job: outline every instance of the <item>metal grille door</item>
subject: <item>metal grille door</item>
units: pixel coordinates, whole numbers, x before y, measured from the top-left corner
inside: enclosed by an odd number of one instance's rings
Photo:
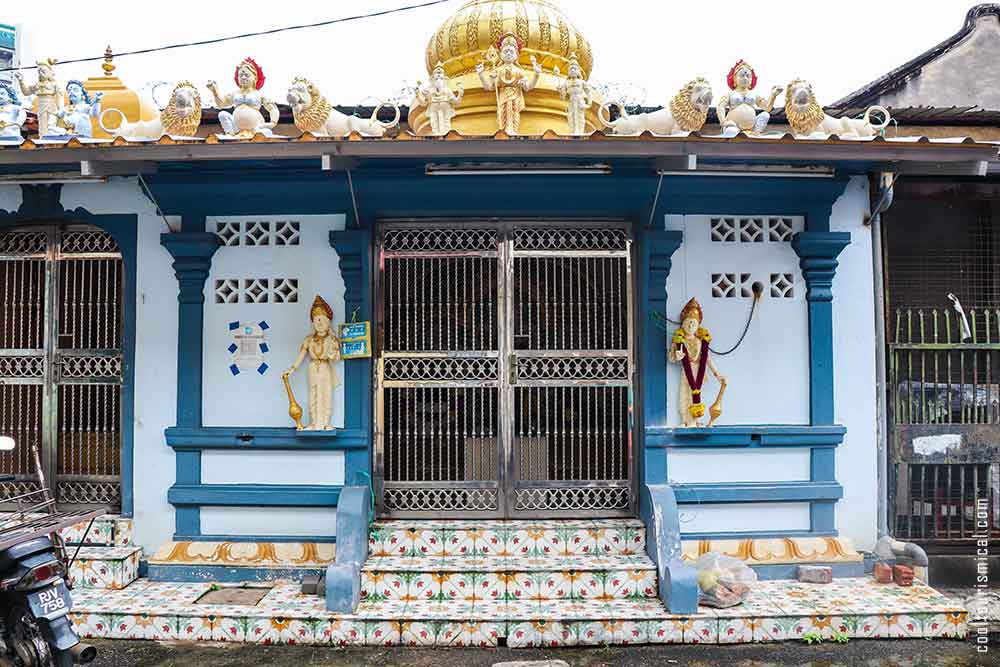
[[[32,444],[39,447],[45,473],[59,502],[67,505],[120,505],[121,394],[122,361],[122,265],[120,251],[111,236],[92,228],[32,228],[0,233],[0,434],[13,436],[19,445],[13,453],[0,455],[0,473],[15,474],[18,481],[0,485],[0,500],[37,487],[31,451]]]
[[[504,223],[472,224],[408,222],[383,224],[380,234],[379,312],[380,352],[378,363],[376,475],[381,486],[381,510],[389,515],[430,514],[441,516],[623,515],[634,510],[630,414],[632,363],[630,244],[627,227]]]

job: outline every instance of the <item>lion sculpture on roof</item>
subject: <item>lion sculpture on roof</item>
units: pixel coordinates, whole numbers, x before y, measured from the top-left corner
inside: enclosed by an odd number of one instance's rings
[[[105,110],[100,114],[99,123],[104,131],[113,136],[119,136],[129,139],[158,139],[165,135],[183,137],[195,137],[200,126],[202,114],[201,97],[196,86],[188,81],[181,81],[175,85],[167,105],[161,110],[158,118],[147,121],[126,122],[125,114],[120,109],[110,108]],[[120,119],[119,124],[116,128],[109,128],[104,121],[107,113],[117,113]]]
[[[400,118],[400,111],[398,105],[391,103],[381,103],[373,111],[369,118],[349,116],[335,109],[319,91],[313,83],[307,79],[299,77],[294,79],[287,92],[287,101],[291,107],[295,126],[304,133],[309,132],[315,135],[342,137],[356,132],[362,136],[375,137],[382,137],[388,129],[398,125]],[[385,106],[391,106],[395,113],[394,119],[386,124],[377,119],[378,111]]]
[[[655,134],[666,135],[682,132],[697,132],[704,126],[713,97],[711,86],[706,79],[700,77],[686,83],[670,101],[667,108],[647,113],[628,115],[624,108],[618,105],[622,115],[614,121],[604,118],[611,104],[606,104],[601,107],[601,119],[616,135],[633,135],[648,131]]]
[[[840,137],[873,137],[888,125],[891,119],[889,111],[881,106],[868,107],[862,119],[854,119],[846,117],[835,118],[825,113],[816,100],[811,84],[801,79],[797,79],[790,82],[786,88],[785,115],[795,135],[809,135],[817,132]],[[874,111],[883,117],[881,123],[871,123],[871,116]]]

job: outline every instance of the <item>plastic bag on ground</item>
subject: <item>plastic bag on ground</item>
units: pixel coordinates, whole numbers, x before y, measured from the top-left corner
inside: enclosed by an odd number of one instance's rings
[[[710,552],[701,556],[696,563],[697,575],[699,586],[699,604],[719,608],[733,607],[745,601],[757,579],[757,574],[740,559],[714,552]]]

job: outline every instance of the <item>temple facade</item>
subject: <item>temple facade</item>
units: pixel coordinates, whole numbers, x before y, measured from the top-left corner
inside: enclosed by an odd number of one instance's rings
[[[756,96],[757,72],[740,60],[729,74],[720,124],[706,125],[710,82],[694,79],[664,111],[638,115],[615,109],[586,83],[594,56],[583,35],[549,2],[468,2],[431,37],[425,58],[431,82],[408,109],[380,108],[340,118],[309,81],[295,80],[281,108],[262,95],[262,66],[249,59],[235,69],[236,94],[210,88],[218,108],[184,133],[167,118],[147,136],[148,111],[90,112],[101,132],[24,138],[0,146],[0,275],[5,286],[0,343],[0,431],[40,447],[61,503],[107,505],[131,520],[150,577],[174,580],[244,580],[340,565],[369,521],[590,521],[642,527],[664,601],[681,604],[684,564],[711,550],[752,561],[762,578],[788,577],[797,563],[830,564],[838,576],[860,576],[879,535],[876,306],[870,217],[885,172],[974,172],[997,155],[995,146],[968,141],[885,138],[874,115],[866,125],[800,126],[793,132],[766,130],[776,94]]]

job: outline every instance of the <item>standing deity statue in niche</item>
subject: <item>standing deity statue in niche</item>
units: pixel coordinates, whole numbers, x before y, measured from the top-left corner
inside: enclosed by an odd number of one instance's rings
[[[717,112],[719,123],[724,133],[740,131],[756,133],[762,133],[770,119],[770,115],[776,99],[783,89],[780,85],[773,87],[767,99],[752,93],[757,83],[757,76],[751,65],[740,59],[727,74],[727,83],[731,91],[717,102]]]
[[[93,128],[92,119],[100,116],[100,103],[103,93],[97,93],[92,99],[81,81],[77,80],[70,80],[66,86],[66,94],[68,105],[52,114],[57,120],[55,126],[49,126],[50,135],[69,135],[88,138],[93,137]]]
[[[279,120],[279,112],[276,104],[264,97],[261,92],[265,79],[263,69],[251,58],[246,58],[235,68],[234,81],[238,87],[237,91],[220,96],[217,82],[209,81],[207,86],[213,96],[216,108],[221,109],[233,107],[233,112],[219,111],[218,118],[226,137],[249,139],[257,133],[269,135]],[[267,109],[269,117],[266,121],[260,111],[261,108]]]
[[[15,72],[14,76],[24,96],[35,95],[39,136],[44,137],[50,133],[50,116],[54,117],[62,105],[62,93],[56,79],[54,67],[57,62],[55,58],[48,58],[36,62],[38,77],[36,84],[25,84],[21,72]]]
[[[324,431],[334,430],[332,423],[332,395],[334,387],[339,384],[334,364],[340,361],[340,342],[335,332],[333,322],[333,309],[317,294],[310,310],[310,316],[313,332],[304,339],[294,362],[282,375],[290,403],[289,415],[296,421],[297,430]],[[293,396],[288,379],[299,367],[308,355],[310,359],[308,370],[309,402],[309,424],[303,426],[300,420],[301,410]]]
[[[536,86],[542,70],[534,55],[531,59],[534,73],[531,79],[517,64],[523,45],[519,38],[512,33],[507,33],[487,51],[486,58],[492,65],[487,73],[482,62],[475,67],[484,90],[496,92],[497,118],[499,129],[512,136],[519,134],[520,115],[525,106],[524,94],[532,90]]]
[[[455,109],[461,102],[464,96],[464,87],[459,83],[457,93],[451,90],[444,69],[443,64],[439,61],[433,70],[429,86],[425,88],[418,83],[414,99],[414,106],[418,105],[427,107],[427,114],[431,127],[431,134],[435,136],[445,136],[451,129],[451,121],[455,114]]]
[[[568,99],[567,118],[569,129],[571,135],[584,135],[586,122],[585,115],[591,103],[591,88],[589,84],[582,76],[582,71],[575,53],[571,53],[566,78],[557,86],[561,99]],[[555,75],[559,78],[560,72],[557,66],[554,70]]]
[[[707,329],[701,326],[703,321],[703,313],[700,305],[693,297],[684,307],[680,315],[681,326],[673,336],[669,352],[670,361],[681,364],[682,369],[679,393],[679,409],[683,427],[695,427],[702,426],[700,419],[705,415],[705,407],[702,398],[706,370],[710,370],[720,385],[720,390],[715,401],[710,408],[710,420],[707,426],[712,426],[721,414],[721,400],[726,387],[726,379],[719,373],[711,359],[709,345],[711,337]]]
[[[26,120],[26,111],[20,106],[18,97],[13,87],[4,81],[0,81],[0,141],[21,140],[21,128]]]

